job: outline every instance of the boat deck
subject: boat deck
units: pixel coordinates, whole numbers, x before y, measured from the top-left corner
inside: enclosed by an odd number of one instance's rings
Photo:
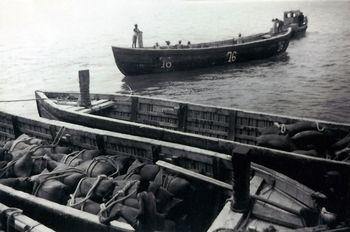
[[[113,101],[109,101],[108,99],[92,100],[91,102],[91,106],[88,108],[81,106],[78,105],[77,101],[70,101],[55,99],[57,100],[53,100],[54,102],[62,108],[68,110],[75,111],[83,113],[91,113],[95,112],[99,110],[105,109],[109,107],[114,105],[116,103]]]

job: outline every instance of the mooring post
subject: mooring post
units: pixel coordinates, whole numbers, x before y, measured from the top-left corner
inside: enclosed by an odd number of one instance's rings
[[[248,211],[250,203],[250,160],[248,154],[250,151],[250,149],[245,147],[236,147],[232,153],[232,166],[233,170],[232,179],[233,189],[232,193],[233,199],[231,205],[231,210],[235,212],[243,213]]]
[[[79,73],[79,79],[80,95],[78,101],[78,105],[81,106],[86,107],[90,107],[91,105],[89,88],[90,80],[89,74],[89,70],[80,70]]]

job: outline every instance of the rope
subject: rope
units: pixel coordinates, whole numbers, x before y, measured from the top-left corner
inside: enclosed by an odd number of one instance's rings
[[[9,208],[5,209],[5,210],[1,212],[1,214],[5,214],[7,217],[6,224],[6,231],[9,232],[11,231],[10,228],[12,222],[14,224],[14,216],[19,215],[17,214],[22,214],[23,212],[23,211],[17,208]],[[12,225],[13,228],[15,226],[13,225]],[[8,215],[6,215],[7,213]]]
[[[39,98],[30,98],[28,99],[18,99],[4,100],[0,100],[0,103],[16,102],[21,102],[30,101],[43,100],[47,100],[47,98],[43,99]]]
[[[53,175],[51,176],[58,174],[67,174],[76,173],[85,174],[85,172],[79,169],[72,167],[69,168],[60,170],[58,170],[46,173],[41,173],[35,176],[38,177],[44,176],[46,175],[50,175],[48,176]]]
[[[94,168],[99,162],[100,161],[104,161],[108,163],[114,167],[116,171],[108,176],[111,177],[119,173],[119,166],[114,160],[107,156],[98,156],[100,157],[95,157],[89,165],[86,171],[86,174],[89,176],[91,176]]]
[[[136,164],[134,168],[129,171],[128,169],[128,171],[123,178],[123,180],[125,180],[132,176],[132,175],[136,173],[137,169],[142,167],[146,164],[143,163],[141,163],[137,165]]]
[[[129,90],[129,94],[128,98],[129,98],[133,95],[133,91],[131,87],[126,83],[123,84],[127,86]]]
[[[57,179],[59,178],[68,176],[72,174],[72,173],[76,173],[85,174],[84,172],[78,169],[72,167],[72,168],[65,169],[63,170],[59,170],[47,173],[42,173],[35,176],[35,177],[39,177],[38,178],[42,176],[48,175],[45,180],[39,182],[38,186],[34,188],[33,193],[34,196],[37,196],[37,194],[41,187],[44,183],[50,180]],[[59,175],[56,175],[57,174]],[[54,176],[55,175],[57,176]]]
[[[11,167],[14,166],[14,165],[17,161],[18,159],[14,160],[13,160],[8,163],[7,164],[6,166],[0,169],[0,178],[1,178],[5,175],[7,170]]]
[[[17,145],[21,142],[27,142],[31,140],[33,138],[27,137],[22,137],[21,139],[15,140],[9,150],[9,152],[13,151]]]
[[[81,152],[79,151],[75,151],[69,154],[66,154],[61,160],[60,162],[64,163],[65,165],[66,163],[69,157],[70,159],[71,156],[75,156],[74,157]]]
[[[318,121],[314,122],[316,123],[317,130],[320,132],[324,131],[325,130],[324,126],[323,128],[320,128]]]
[[[107,178],[107,176],[103,175],[99,175],[97,178],[97,179],[93,184],[91,188],[89,190],[84,198],[79,202],[75,202],[76,195],[77,195],[81,185],[84,179],[85,181],[86,177],[82,178],[79,182],[73,194],[70,195],[71,199],[68,201],[68,205],[71,207],[79,205],[87,201],[92,196],[93,192],[103,178]]]
[[[62,126],[57,133],[52,143],[50,144],[53,146],[57,146],[63,136],[64,130],[65,132],[65,128],[66,127]]]
[[[286,130],[286,125],[284,124],[279,124],[278,122],[274,122],[274,125],[278,128],[279,128],[282,134],[284,134],[285,133],[287,129]]]
[[[100,206],[100,211],[98,214],[102,216],[103,216],[103,213],[107,211],[116,204],[121,202],[127,199],[137,192],[138,188],[137,188],[133,191],[127,195],[115,201],[112,201],[121,194],[125,194],[125,193],[129,188],[135,184],[139,184],[140,182],[136,180],[132,181],[130,181],[120,190],[108,201],[106,203],[102,203]]]
[[[67,164],[69,167],[73,161],[79,157],[82,153],[86,151],[86,149],[83,149],[83,150],[75,152],[72,153],[67,155],[64,157],[62,162],[65,164]],[[69,158],[72,157],[71,161],[70,159],[68,163],[66,163],[68,159]]]

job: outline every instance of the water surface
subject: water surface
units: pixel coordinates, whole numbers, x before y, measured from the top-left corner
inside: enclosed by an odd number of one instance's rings
[[[0,101],[16,99],[30,99],[34,97],[34,90],[39,89],[55,91],[78,90],[78,70],[89,69],[91,77],[91,92],[107,93],[128,92],[130,87],[134,94],[195,102],[220,106],[235,107],[243,109],[344,122],[350,122],[350,28],[347,23],[350,12],[350,2],[346,1],[173,1],[122,1],[106,0],[102,1],[84,0],[1,0],[0,8]],[[148,75],[129,78],[121,74],[115,65],[110,45],[131,46],[131,40],[133,24],[137,23],[143,32],[145,45],[152,45],[156,42],[163,44],[167,39],[175,43],[179,40],[189,40],[193,43],[226,39],[241,33],[245,35],[268,31],[272,24],[271,18],[282,18],[283,10],[300,9],[308,16],[310,25],[304,38],[291,41],[286,53],[279,57],[237,65],[168,74]],[[0,102],[0,109],[36,118],[37,114],[34,100],[25,102],[9,103]]]

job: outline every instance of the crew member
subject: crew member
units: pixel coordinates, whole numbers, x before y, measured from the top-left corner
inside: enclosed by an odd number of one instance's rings
[[[132,39],[132,48],[136,48],[136,45],[140,30],[138,29],[138,25],[136,24],[135,23],[133,31],[134,33]]]

